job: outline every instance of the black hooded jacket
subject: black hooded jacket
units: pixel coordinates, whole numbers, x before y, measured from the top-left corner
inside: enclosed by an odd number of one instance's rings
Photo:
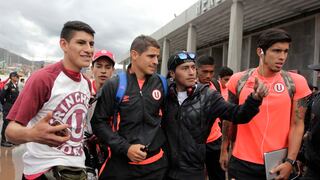
[[[180,105],[177,98],[177,94],[174,89],[175,84],[173,84],[168,88],[171,90],[167,99],[164,118],[162,126],[164,128],[168,141],[168,154],[170,165],[169,176],[175,179],[193,179],[196,177],[204,176],[204,169],[206,146],[206,140],[210,132],[211,127],[217,117],[231,121],[236,124],[247,123],[259,112],[259,107],[263,101],[253,99],[251,95],[249,96],[244,104],[240,106],[226,102],[218,92],[210,90],[208,85],[198,84],[193,93]]]

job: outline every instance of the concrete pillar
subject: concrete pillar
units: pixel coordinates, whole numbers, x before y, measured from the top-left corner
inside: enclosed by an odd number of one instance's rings
[[[209,54],[208,52],[209,56],[213,56],[213,47],[210,47],[209,50]]]
[[[320,14],[317,14],[315,17],[315,36],[314,53],[314,64],[319,64],[320,52],[319,53],[320,45]],[[313,85],[317,85],[318,82],[317,73],[318,72],[314,71],[313,76]]]
[[[230,25],[229,38],[228,59],[228,63],[227,65],[236,72],[240,71],[240,66],[242,46],[243,28],[243,4],[242,0],[233,0],[232,7],[231,5]]]
[[[196,42],[197,36],[195,27],[190,23],[188,29],[187,45],[187,51],[190,52],[196,52]]]
[[[223,66],[227,66],[228,64],[228,44],[227,43],[223,43],[223,49],[222,64]]]
[[[252,36],[250,35],[247,39],[248,43],[247,47],[248,46],[247,51],[246,54],[247,52],[246,67],[247,69],[250,68],[251,52],[252,40]]]
[[[169,57],[169,51],[170,47],[169,40],[166,38],[164,38],[162,51],[162,55],[161,70],[161,75],[166,76],[168,71],[167,68],[167,64]]]

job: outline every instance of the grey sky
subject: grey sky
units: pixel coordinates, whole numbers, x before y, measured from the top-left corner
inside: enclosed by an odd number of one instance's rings
[[[163,0],[159,1],[153,0],[5,0],[0,3],[0,16],[0,47],[8,50],[31,60],[59,60],[62,56],[62,52],[59,47],[59,36],[61,28],[66,21],[73,20],[80,20],[85,22],[92,26],[96,32],[95,40],[96,44],[96,49],[100,49],[104,48],[114,52],[117,59],[128,51],[131,41],[137,36],[141,34],[151,34],[174,18],[174,14],[179,14],[198,1],[196,0]]]

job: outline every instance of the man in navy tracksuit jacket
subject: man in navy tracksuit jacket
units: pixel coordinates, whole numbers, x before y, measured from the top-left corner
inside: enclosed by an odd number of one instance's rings
[[[165,142],[165,136],[163,131],[160,126],[162,117],[161,107],[162,107],[165,99],[164,94],[164,89],[160,79],[155,73],[157,67],[160,50],[159,44],[152,38],[148,36],[141,35],[134,40],[131,46],[130,54],[132,66],[132,73],[127,74],[127,85],[126,90],[121,102],[118,106],[120,117],[115,125],[111,119],[114,115],[116,103],[115,99],[119,81],[118,77],[113,78],[105,83],[101,91],[101,95],[98,99],[94,114],[91,122],[93,131],[99,139],[110,147],[111,151],[111,158],[107,160],[106,164],[99,179],[119,179],[123,180],[142,179],[163,179],[167,168],[167,160],[163,151],[163,146]]]

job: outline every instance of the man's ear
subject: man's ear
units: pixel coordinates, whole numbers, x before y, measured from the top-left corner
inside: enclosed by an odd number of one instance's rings
[[[68,44],[67,40],[63,38],[61,38],[59,42],[61,48],[65,53],[68,45]]]
[[[137,51],[133,50],[130,51],[130,56],[132,60],[136,60],[139,55],[140,55]]]

